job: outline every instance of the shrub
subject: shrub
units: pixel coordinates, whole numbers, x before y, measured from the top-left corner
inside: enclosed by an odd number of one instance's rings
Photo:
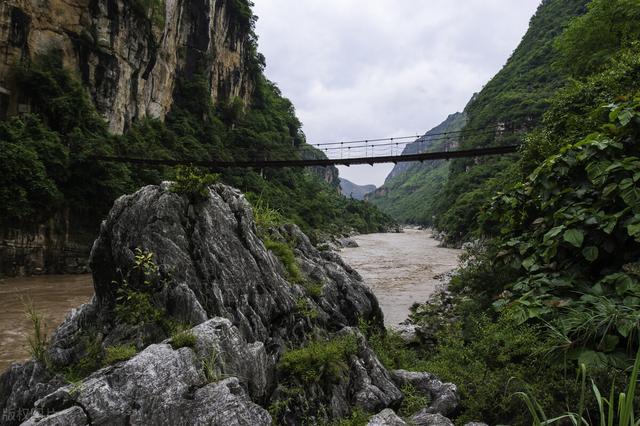
[[[587,413],[587,418],[583,415],[586,410],[584,399],[586,388],[587,368],[585,364],[581,365],[580,373],[581,381],[581,398],[576,411],[566,413],[548,420],[544,410],[535,398],[527,392],[518,392],[514,394],[525,402],[533,421],[533,426],[543,426],[567,419],[571,420],[573,424],[591,424],[629,426],[638,426],[636,419],[640,416],[633,405],[638,402],[636,390],[640,368],[640,350],[636,356],[633,368],[629,377],[625,390],[617,395],[618,402],[616,404],[615,383],[611,384],[608,398],[604,398],[595,381],[591,380],[591,388],[597,404],[597,418],[599,422],[595,422],[593,417]]]
[[[398,411],[398,415],[406,418],[411,416],[415,414],[422,409],[428,406],[429,402],[429,398],[415,389],[415,387],[410,384],[405,385],[401,388],[404,398],[401,406]]]
[[[368,424],[371,414],[367,412],[360,408],[354,409],[349,417],[344,418],[332,423],[332,426],[365,426]]]
[[[280,370],[308,384],[316,383],[322,380],[328,382],[333,382],[337,381],[347,373],[349,357],[357,353],[357,343],[354,335],[346,335],[326,341],[315,340],[310,342],[301,348],[289,350],[283,354],[279,364]]]
[[[87,333],[81,337],[80,341],[83,348],[83,352],[82,356],[77,362],[70,365],[63,369],[62,372],[66,380],[70,383],[77,383],[90,374],[100,368],[103,355],[100,337]]]
[[[153,260],[153,253],[147,252],[137,247],[134,251],[134,265],[121,282],[114,281],[113,284],[119,287],[116,292],[116,305],[114,311],[118,321],[133,325],[150,323],[160,321],[164,318],[164,311],[156,307],[152,300],[153,291],[160,285],[164,285],[164,281],[161,282],[161,278],[158,267]]]
[[[303,283],[305,280],[295,258],[294,252],[288,244],[270,239],[265,239],[264,244],[266,249],[272,251],[280,260],[285,268],[288,280],[294,283],[299,284]]]
[[[306,298],[302,297],[296,300],[295,308],[297,313],[306,318],[313,319],[311,320],[318,318],[318,312],[309,302]]]
[[[285,222],[284,218],[280,211],[277,210],[270,207],[268,203],[260,197],[252,202],[252,207],[254,219],[259,232],[264,233],[271,228],[283,225]],[[253,198],[250,194],[246,194],[249,199]]]
[[[460,391],[461,401],[461,413],[457,420],[461,423],[472,421],[479,418],[490,424],[528,424],[531,420],[511,396],[513,392],[526,387],[538,400],[543,407],[562,407],[567,390],[571,388],[564,376],[563,363],[556,360],[543,357],[548,348],[542,334],[533,328],[518,324],[508,316],[501,316],[495,323],[485,316],[477,316],[469,322],[475,324],[465,335],[459,322],[453,324],[441,334],[436,352],[420,366],[425,370],[435,374],[443,380],[455,383]]]
[[[103,366],[111,365],[119,362],[128,360],[135,356],[137,352],[137,348],[133,345],[117,345],[115,346],[110,346],[105,348],[105,352],[103,360]]]
[[[172,335],[170,343],[173,349],[178,349],[184,347],[194,347],[197,341],[196,335],[192,332],[188,330],[180,331]]]
[[[200,169],[193,167],[181,167],[176,168],[175,183],[171,186],[171,191],[179,194],[186,195],[192,203],[199,203],[209,198],[209,186],[215,184],[219,179],[220,175],[208,173]]]

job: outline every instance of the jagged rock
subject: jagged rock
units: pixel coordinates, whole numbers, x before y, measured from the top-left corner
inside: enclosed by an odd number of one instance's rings
[[[35,402],[37,413],[46,413],[62,409],[68,412],[73,407],[81,407],[86,417],[77,417],[79,421],[66,424],[83,424],[87,417],[93,425],[156,424],[270,424],[271,418],[265,410],[250,401],[240,382],[257,398],[263,397],[269,384],[268,371],[272,366],[261,343],[249,345],[240,337],[238,331],[226,318],[214,318],[192,329],[197,341],[195,348],[183,348],[175,350],[167,343],[151,345],[132,359],[97,371],[78,386],[68,385]],[[212,359],[215,363],[216,378],[231,377],[218,383],[209,383],[203,368],[203,363]],[[41,419],[36,415],[32,421],[53,421],[60,413]]]
[[[347,237],[343,238],[341,238],[337,239],[338,244],[340,247],[347,248],[356,248],[360,246],[358,244],[353,238]]]
[[[449,419],[438,413],[435,414],[426,412],[426,410],[423,410],[418,413],[414,415],[410,418],[411,423],[415,426],[454,426],[454,423]]]
[[[394,327],[394,330],[403,341],[408,344],[415,343],[419,342],[418,329],[416,325],[409,323],[402,323]]]
[[[437,413],[448,415],[454,412],[459,403],[459,398],[457,394],[457,387],[451,383],[444,383],[438,379],[435,375],[425,372],[411,372],[403,370],[392,370],[391,375],[395,383],[400,387],[407,385],[411,385],[418,391],[428,396],[431,402],[429,406],[422,410],[422,412],[432,414]]]
[[[273,230],[272,237],[292,245],[304,281],[290,282],[287,270],[275,253],[267,250],[257,233],[250,205],[239,191],[224,185],[211,186],[208,199],[195,203],[171,190],[171,183],[148,186],[115,202],[93,246],[91,258],[95,295],[91,302],[74,310],[54,333],[47,354],[58,370],[71,366],[88,355],[87,342],[94,342],[103,350],[110,346],[132,344],[142,351],[132,359],[94,372],[77,387],[69,386],[34,362],[16,365],[0,377],[0,408],[18,407],[37,410],[31,420],[51,421],[51,410],[60,413],[80,406],[91,424],[153,423],[180,424],[180,416],[186,416],[188,423],[267,424],[271,418],[253,402],[267,405],[277,397],[277,362],[283,352],[317,338],[330,338],[343,333],[356,333],[359,352],[349,360],[350,373],[331,385],[312,387],[303,406],[330,407],[322,419],[329,420],[348,414],[354,405],[374,412],[399,404],[402,394],[355,327],[360,318],[382,329],[382,315],[376,299],[355,271],[343,263],[336,253],[318,251],[295,225]],[[171,349],[168,333],[158,321],[131,323],[117,315],[118,291],[125,281],[128,289],[150,289],[150,302],[165,322],[192,324],[196,342],[194,348]],[[136,264],[136,249],[153,254],[154,272],[144,275]],[[206,383],[213,376],[219,379],[234,378],[215,385]],[[295,424],[301,420],[296,416],[287,423]],[[77,409],[64,415],[76,415]]]
[[[209,201],[193,205],[187,198],[171,192],[169,183],[159,186],[148,186],[131,195],[119,198],[101,228],[100,236],[94,244],[91,260],[96,296],[91,305],[80,309],[65,322],[53,336],[50,354],[56,363],[64,365],[74,360],[71,354],[77,354],[77,333],[86,323],[99,324],[105,341],[114,344],[124,339],[132,330],[111,328],[117,288],[113,283],[122,281],[124,275],[134,267],[134,248],[141,248],[154,254],[154,260],[161,267],[154,283],[158,288],[155,298],[168,315],[184,323],[196,324],[215,316],[228,317],[238,328],[248,342],[260,341],[275,351],[289,343],[304,340],[306,330],[311,328],[305,319],[296,314],[296,303],[305,298],[318,313],[318,321],[325,327],[336,331],[345,326],[356,325],[359,316],[380,325],[381,312],[373,293],[362,283],[359,275],[342,263],[339,256],[318,252],[296,226],[283,227],[281,233],[296,242],[296,252],[303,271],[322,288],[322,297],[313,300],[301,286],[289,283],[282,265],[275,255],[267,250],[257,235],[250,205],[239,191],[223,185],[212,186]],[[131,277],[129,286],[142,286],[140,277]],[[141,330],[139,340],[148,340],[149,330]]]
[[[82,426],[89,425],[88,418],[80,406],[75,406],[47,416],[45,416],[39,413],[34,414],[32,417],[22,424],[22,426]]]
[[[396,405],[401,402],[403,395],[393,382],[392,378],[373,352],[368,346],[364,337],[359,331],[353,330],[356,334],[358,342],[358,355],[356,359],[352,360],[351,367],[351,373],[352,379],[350,385],[355,391],[355,404],[368,412],[375,412],[383,408]]]
[[[485,423],[481,422],[471,422],[464,425],[465,426],[489,426]]]
[[[64,380],[48,371],[42,363],[32,360],[21,364],[12,364],[0,377],[0,418],[0,424],[18,424],[27,417],[36,400],[48,394],[64,384]]]
[[[408,424],[398,416],[396,414],[392,409],[385,409],[379,413],[369,419],[367,426],[405,426]]]

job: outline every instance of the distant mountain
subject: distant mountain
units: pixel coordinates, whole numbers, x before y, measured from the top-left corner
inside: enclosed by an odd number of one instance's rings
[[[395,166],[386,178],[384,185],[365,197],[370,201],[399,222],[426,225],[432,225],[434,205],[437,200],[449,174],[449,162],[442,160],[400,163]],[[454,149],[458,146],[460,131],[466,123],[466,113],[456,113],[448,116],[446,120],[412,143],[407,145],[403,151],[403,155]]]
[[[340,178],[340,185],[342,194],[349,198],[351,198],[359,200],[363,200],[365,197],[365,195],[376,190],[376,185],[358,185],[344,178]]]

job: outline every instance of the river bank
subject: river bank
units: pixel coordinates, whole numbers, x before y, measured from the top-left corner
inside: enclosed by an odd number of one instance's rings
[[[26,314],[26,304],[32,303],[36,311],[44,317],[48,334],[52,333],[64,319],[70,310],[88,302],[94,293],[90,274],[80,274],[78,275],[49,275],[26,277],[8,278],[0,280],[0,298],[3,302],[3,306],[0,312],[0,372],[4,371],[12,362],[24,360],[29,358],[28,339],[34,329]]]
[[[440,282],[438,276],[454,269],[458,264],[458,260],[461,250],[439,247],[439,241],[434,238],[430,230],[422,230],[406,228],[403,233],[393,233],[358,235],[354,237],[359,247],[342,249],[340,254],[346,263],[358,271],[376,296],[384,314],[385,326],[390,327],[396,326],[407,318],[411,306],[416,302],[421,303],[427,300]]]

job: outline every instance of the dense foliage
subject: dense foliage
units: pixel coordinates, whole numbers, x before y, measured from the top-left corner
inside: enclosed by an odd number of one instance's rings
[[[455,162],[445,191],[452,199],[443,199],[438,225],[454,241],[476,238],[449,286],[453,308],[440,304],[424,304],[415,308],[411,319],[436,331],[422,349],[421,360],[434,372],[459,384],[463,397],[459,423],[472,418],[479,413],[492,423],[528,424],[536,410],[525,410],[525,401],[537,405],[548,414],[557,415],[577,406],[591,425],[606,419],[598,404],[604,403],[597,393],[583,393],[574,378],[581,367],[599,388],[616,395],[624,391],[639,346],[640,318],[640,190],[640,54],[637,21],[640,5],[637,1],[592,0],[586,13],[572,21],[558,39],[558,30],[551,31],[543,44],[550,54],[544,74],[521,73],[523,88],[531,78],[531,99],[545,103],[544,114],[529,105],[513,114],[529,111],[540,122],[528,128],[519,160],[490,160],[478,164]],[[559,2],[543,2],[529,33],[539,33],[538,25],[551,18],[561,29],[569,16],[558,13]],[[479,118],[502,120],[501,107],[480,110],[472,103],[468,110],[471,124]],[[505,101],[503,94],[484,98],[485,106]],[[463,136],[463,145],[483,146],[483,140]],[[519,48],[511,59],[531,53]],[[543,74],[559,77],[551,83],[541,78]],[[520,389],[526,397],[524,401],[513,396]],[[576,2],[564,2],[577,7],[571,13],[583,11]],[[607,28],[607,34],[599,38],[599,29]],[[519,389],[510,376],[525,387]],[[547,13],[555,11],[553,20]]]
[[[0,124],[0,166],[2,170],[0,196],[0,225],[23,228],[36,225],[61,214],[70,215],[74,223],[93,232],[115,198],[146,184],[158,183],[164,179],[179,179],[176,189],[196,198],[203,190],[194,179],[185,179],[184,172],[165,167],[146,168],[97,162],[90,157],[97,155],[117,155],[149,158],[242,160],[299,158],[312,147],[307,145],[293,106],[262,73],[264,59],[255,51],[256,39],[253,29],[255,21],[248,2],[236,0],[230,3],[238,34],[248,33],[251,56],[246,71],[256,86],[249,106],[237,97],[213,103],[208,79],[202,71],[188,78],[178,78],[174,94],[175,101],[165,121],[146,119],[135,123],[121,136],[111,135],[83,86],[65,70],[56,54],[43,57],[27,67],[17,69],[15,75],[17,82],[34,107],[34,113],[15,117]],[[391,220],[371,205],[346,199],[339,194],[336,182],[326,182],[314,171],[299,169],[279,170],[223,170],[220,181],[238,187],[255,199],[260,198],[308,232],[338,233],[352,229],[361,232],[381,231],[391,224]],[[149,11],[159,3],[155,2],[137,2],[142,11]],[[210,181],[205,178],[200,186]]]

